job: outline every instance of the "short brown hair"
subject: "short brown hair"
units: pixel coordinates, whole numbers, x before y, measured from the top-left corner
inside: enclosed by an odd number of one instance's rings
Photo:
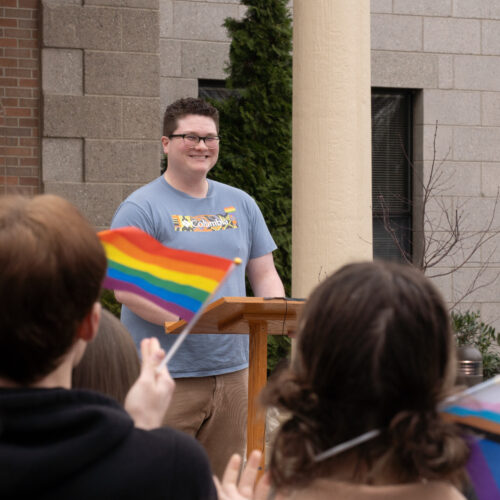
[[[89,312],[97,299],[106,268],[106,259],[103,248],[94,230],[72,204],[62,198],[52,195],[42,195],[31,198],[13,195],[0,197],[0,303],[0,375],[20,384],[31,384],[52,372],[75,341],[77,327]]]
[[[448,311],[439,293],[429,280],[418,270],[405,266],[382,262],[349,264],[326,279],[313,291],[304,308],[298,336],[296,357],[291,367],[269,386],[264,394],[265,403],[280,406],[292,415],[279,431],[275,441],[270,467],[273,484],[278,488],[307,486],[314,478],[331,476],[339,464],[346,460],[345,454],[315,463],[314,456],[330,448],[374,429],[382,430],[381,436],[350,451],[361,475],[352,479],[362,482],[369,480],[364,474],[377,472],[398,482],[413,482],[419,479],[461,481],[467,456],[467,448],[456,427],[443,421],[437,411],[437,405],[451,388],[454,368],[454,344]]]
[[[83,357],[79,364],[74,368],[72,378],[72,387],[75,388],[95,390],[114,398],[122,404],[130,388],[139,376],[140,372],[140,362],[136,346],[129,332],[121,322],[107,310],[103,310],[97,335],[93,341],[88,344]]]
[[[219,130],[219,114],[217,109],[202,99],[201,98],[183,98],[174,102],[167,107],[164,115],[163,124],[163,135],[167,137],[175,131],[178,125],[178,119],[188,115],[200,115],[212,118],[215,123],[217,131]]]

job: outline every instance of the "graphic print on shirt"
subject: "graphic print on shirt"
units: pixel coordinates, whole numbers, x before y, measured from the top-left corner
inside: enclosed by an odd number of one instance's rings
[[[224,213],[211,215],[207,214],[201,215],[172,215],[172,219],[175,231],[206,232],[210,232],[231,229],[237,229],[238,225],[237,220],[234,214],[236,210],[233,206],[224,207]]]

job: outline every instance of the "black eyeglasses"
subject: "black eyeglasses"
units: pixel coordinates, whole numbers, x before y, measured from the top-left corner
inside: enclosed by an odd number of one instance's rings
[[[207,148],[212,149],[216,149],[220,142],[220,136],[209,136],[201,137],[197,135],[193,134],[172,134],[167,137],[172,138],[181,137],[187,146],[193,147],[197,146],[202,139],[207,147]]]

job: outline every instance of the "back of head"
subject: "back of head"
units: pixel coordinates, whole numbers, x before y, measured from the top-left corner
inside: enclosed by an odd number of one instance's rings
[[[84,355],[81,361],[73,370],[72,383],[72,388],[90,389],[100,392],[112,397],[123,404],[127,393],[140,374],[140,362],[136,347],[130,334],[121,322],[107,310],[103,310],[96,338],[88,344]]]
[[[188,115],[199,115],[206,116],[212,119],[215,123],[217,130],[219,129],[219,114],[217,109],[202,99],[189,97],[180,99],[174,102],[167,107],[164,115],[163,126],[163,135],[167,137],[175,131],[178,125],[178,119],[182,118]]]
[[[452,386],[454,378],[454,343],[450,328],[448,312],[438,291],[420,272],[409,267],[388,263],[377,262],[347,265],[321,283],[312,293],[304,309],[298,336],[297,356],[290,370],[276,383],[270,386],[265,397],[268,403],[278,405],[292,412],[292,418],[285,425],[278,437],[271,467],[276,485],[307,483],[311,479],[329,474],[337,459],[315,464],[314,456],[331,447],[374,429],[382,429],[383,436],[355,450],[365,472],[377,461],[384,463],[397,481],[413,481],[423,477],[430,479],[452,477],[454,473],[461,470],[466,454],[465,446],[453,428],[441,420],[436,409],[438,403]]]
[[[49,374],[57,367],[61,359],[74,343],[77,326],[89,312],[97,299],[106,268],[106,258],[101,244],[94,230],[72,204],[62,198],[51,195],[42,195],[32,198],[17,196],[0,196],[0,297],[0,376],[22,385],[29,385]]]

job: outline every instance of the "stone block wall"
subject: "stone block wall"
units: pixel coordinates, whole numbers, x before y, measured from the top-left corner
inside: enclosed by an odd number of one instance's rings
[[[40,95],[39,34],[37,0],[1,0],[0,5],[0,194],[15,192],[30,195],[39,192],[40,184],[40,141],[39,137]]]
[[[2,0],[0,7],[0,127],[0,194],[15,189],[28,193],[37,192],[42,178],[44,191],[61,194],[77,204],[97,227],[107,227],[116,207],[127,194],[159,174],[161,115],[166,105],[181,97],[198,95],[198,79],[224,79],[230,44],[223,23],[226,17],[242,17],[245,7],[236,0]],[[491,219],[490,238],[458,272],[434,279],[450,303],[457,301],[484,266],[479,283],[481,287],[462,301],[461,308],[478,308],[485,319],[500,327],[500,301],[496,296],[500,266],[500,242],[495,233],[500,227],[496,198],[500,182],[500,1],[488,0],[371,0],[372,86],[415,89],[414,128],[414,167],[426,177],[435,156],[446,183],[429,208],[430,224],[437,225],[443,206],[462,210],[465,241],[462,250],[434,267],[439,275],[456,265]],[[43,94],[42,120],[39,127],[39,88]],[[416,190],[415,199],[418,205],[420,192]]]
[[[134,189],[158,175],[160,171],[160,148],[161,124],[160,105],[159,0],[42,0],[42,82],[43,104],[42,143],[42,170],[44,191],[65,196],[77,205],[97,228],[107,227],[115,210],[124,197]]]
[[[497,294],[500,271],[500,238],[495,234],[500,228],[500,204],[496,202],[500,181],[500,3],[493,0],[444,0],[437,2],[429,0],[372,0],[372,85],[418,89],[415,98],[414,121],[414,161],[417,172],[423,173],[424,181],[428,179],[433,161],[441,174],[440,184],[429,207],[425,229],[428,239],[431,234],[439,243],[446,235],[440,231],[445,227],[443,206],[451,215],[457,210],[462,218],[460,223],[463,245],[428,271],[428,275],[442,275],[434,279],[450,304],[460,301],[459,308],[480,310],[484,319],[500,328],[500,299]],[[492,221],[486,237],[492,237],[474,253],[474,245]],[[415,181],[415,211],[419,210],[421,190]],[[465,260],[466,264],[455,273],[443,275]],[[462,298],[474,282],[476,291]]]
[[[161,105],[162,111],[170,103],[181,97],[198,96],[198,79],[208,79],[223,80],[227,77],[224,69],[228,61],[229,47],[229,40],[223,24],[226,17],[241,18],[245,11],[246,7],[239,4],[239,0],[203,1],[181,0],[160,0],[160,46],[161,68]]]

